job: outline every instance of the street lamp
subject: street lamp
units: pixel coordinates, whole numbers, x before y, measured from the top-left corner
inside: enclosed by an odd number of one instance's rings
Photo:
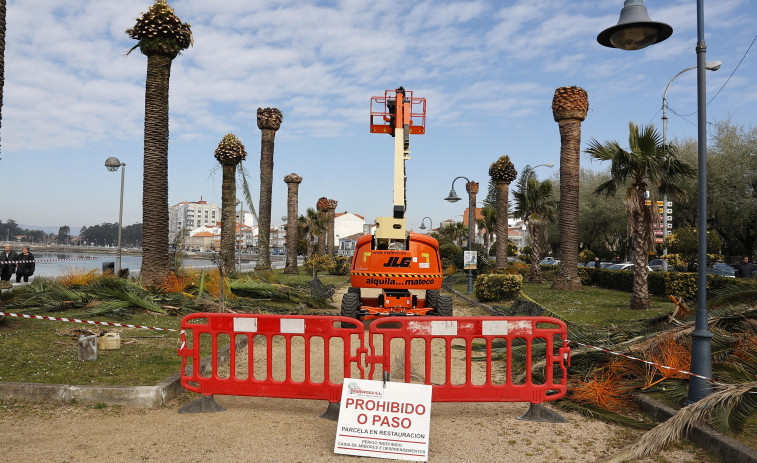
[[[468,187],[469,206],[468,229],[468,252],[472,251],[472,241],[474,236],[473,231],[474,210],[475,206],[473,202],[473,197]],[[449,202],[454,203],[460,200],[454,189],[454,185],[455,181],[462,178],[466,180],[467,184],[471,184],[470,180],[463,176],[458,176],[453,180],[451,190],[448,196],[445,200]],[[472,269],[468,269],[468,285],[467,294],[473,294],[473,278]]]
[[[624,7],[621,11],[618,24],[602,31],[597,38],[599,43],[608,47],[629,50],[637,50],[665,40],[672,35],[672,27],[664,23],[651,21],[646,8],[641,0],[625,0]]]
[[[235,202],[240,206],[239,215],[239,220],[235,226],[235,230],[237,227],[239,231],[238,235],[235,234],[237,253],[238,251],[238,272],[241,273],[242,269],[242,263],[241,248],[243,236],[242,224],[244,223],[243,218],[243,203],[240,199]]]
[[[115,274],[119,276],[121,269],[121,258],[122,252],[121,248],[122,228],[123,198],[124,191],[125,163],[121,163],[119,159],[115,157],[109,157],[105,162],[105,167],[112,172],[118,171],[119,167],[122,167],[120,199],[119,220],[118,235],[117,252],[115,268]]]
[[[423,218],[420,227],[419,225],[419,229],[424,230],[426,229],[425,224],[424,226],[425,219],[428,219],[430,223],[429,228],[432,232],[433,230],[432,221],[429,216],[428,218],[427,216]]]
[[[696,69],[696,65],[685,69],[676,74],[669,82],[663,94],[662,114],[663,128],[663,146],[666,151],[667,149],[667,107],[668,107],[666,95],[671,85],[676,78],[685,72]],[[663,240],[669,235],[668,227],[668,216],[667,212],[668,202],[667,191],[663,195]],[[706,63],[705,66],[706,70],[716,71],[721,67],[722,61],[712,61]],[[663,255],[668,255],[667,245],[664,243]]]
[[[698,256],[697,303],[695,329],[692,334],[691,372],[698,376],[690,376],[689,382],[688,403],[696,402],[712,392],[712,385],[701,377],[712,378],[711,342],[712,334],[708,328],[708,316],[706,304],[707,220],[707,199],[706,94],[706,47],[704,33],[704,0],[697,0],[697,43],[696,47],[697,61],[697,68],[698,148]],[[664,40],[672,34],[672,27],[658,29],[663,33],[652,41],[633,47],[632,44],[625,46],[623,42],[608,44],[605,40],[611,28],[599,34],[597,40],[602,45],[627,49],[638,49]],[[625,0],[624,11],[630,6],[642,4],[640,0]],[[620,26],[623,19],[623,12],[621,12],[621,20],[616,28]]]

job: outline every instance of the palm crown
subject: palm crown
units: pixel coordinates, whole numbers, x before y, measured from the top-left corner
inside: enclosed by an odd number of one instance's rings
[[[190,25],[181,21],[175,14],[173,8],[169,6],[165,0],[157,0],[154,4],[139,18],[133,28],[127,30],[126,32],[131,38],[139,41],[137,46],[146,55],[154,53],[166,54],[174,57],[182,50],[186,49],[194,43]]]
[[[499,159],[490,165],[489,174],[495,181],[511,182],[517,178],[517,173],[512,162],[510,161],[509,156],[505,155],[499,158]]]
[[[216,149],[214,154],[219,163],[225,165],[235,165],[237,164],[246,158],[246,154],[245,148],[241,141],[233,134],[230,133],[224,136]]]

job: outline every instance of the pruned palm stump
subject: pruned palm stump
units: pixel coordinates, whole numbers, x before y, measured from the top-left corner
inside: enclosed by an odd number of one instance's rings
[[[137,21],[133,28],[126,31],[129,37],[138,41],[136,46],[147,58],[147,67],[145,101],[143,193],[143,231],[142,262],[140,277],[145,286],[154,286],[163,283],[169,276],[171,268],[168,247],[169,239],[168,188],[169,92],[169,81],[172,60],[182,51],[192,45],[193,39],[190,24],[182,23],[165,0],[157,0]]]
[[[260,237],[259,242],[259,257],[256,266],[256,270],[271,270],[269,250],[270,246],[270,239],[272,192],[272,183],[274,160],[274,150],[275,134],[279,129],[284,116],[278,108],[257,108],[257,126],[261,130],[260,189],[259,226]]]
[[[229,133],[223,137],[216,149],[214,155],[222,167],[223,178],[222,183],[222,203],[221,226],[221,258],[224,272],[228,274],[234,271],[235,264],[236,206],[236,167],[246,156],[245,147],[235,135]]]
[[[508,222],[509,212],[509,184],[517,178],[517,171],[507,155],[506,154],[490,165],[489,174],[496,185],[497,191],[497,211],[496,232],[497,236],[496,247],[496,269],[505,269],[507,265]]]
[[[560,202],[559,215],[560,249],[561,262],[552,288],[560,290],[579,291],[583,289],[578,272],[578,250],[579,232],[578,234],[580,149],[581,131],[581,123],[586,117],[589,106],[586,90],[576,86],[556,88],[552,104],[553,116],[559,127],[561,142],[560,165]]]

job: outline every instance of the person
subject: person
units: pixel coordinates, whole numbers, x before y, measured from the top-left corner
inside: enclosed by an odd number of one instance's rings
[[[10,281],[11,275],[15,272],[16,266],[17,253],[11,250],[10,244],[6,244],[4,251],[0,255],[0,280],[5,281]]]
[[[594,268],[600,268],[600,259],[599,257],[595,257],[594,262]]]
[[[22,253],[17,255],[17,259],[18,263],[16,269],[16,283],[20,282],[23,276],[24,282],[28,282],[29,276],[32,276],[34,274],[35,268],[34,256],[30,252],[28,247],[22,247]]]
[[[753,274],[754,270],[754,265],[749,262],[749,256],[744,256],[741,262],[736,264],[734,267],[736,271],[735,276],[739,278],[751,278]]]

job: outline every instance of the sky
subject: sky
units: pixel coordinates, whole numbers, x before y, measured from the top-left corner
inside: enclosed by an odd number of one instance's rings
[[[444,219],[460,220],[468,201],[445,202],[454,178],[464,176],[481,184],[480,201],[486,196],[489,164],[507,154],[519,172],[527,165],[556,164],[536,169],[542,179],[559,170],[560,138],[550,107],[555,88],[576,85],[587,90],[590,108],[582,127],[581,166],[599,170],[606,168],[582,154],[591,139],[616,140],[627,147],[628,123],[654,124],[661,130],[662,96],[667,84],[680,71],[696,64],[696,2],[692,0],[646,0],[651,19],[672,25],[674,34],[665,41],[636,52],[602,47],[595,38],[603,30],[617,23],[623,0],[598,0],[343,1],[169,0],[180,20],[191,24],[195,44],[172,61],[170,90],[169,204],[202,200],[221,205],[221,173],[213,153],[224,134],[232,132],[245,144],[248,155],[244,162],[256,207],[259,195],[260,132],[255,122],[258,107],[278,107],[284,118],[275,140],[272,225],[286,215],[286,175],[293,172],[303,177],[299,192],[300,214],[323,196],[339,201],[337,211],[360,214],[368,220],[392,214],[393,138],[369,132],[369,99],[401,86],[427,100],[426,134],[411,137],[411,158],[407,163],[408,228],[416,229],[427,216],[435,228]],[[0,220],[12,219],[21,224],[50,227],[69,225],[73,235],[84,225],[118,221],[120,174],[105,169],[104,160],[113,155],[126,164],[123,225],[142,222],[143,136],[146,60],[125,32],[153,2],[149,0],[94,1],[8,0],[0,163],[4,195]],[[707,120],[711,123],[727,119],[749,128],[757,122],[757,45],[747,52],[757,33],[757,9],[751,0],[705,1],[706,59],[723,61],[721,69],[706,75],[708,100]],[[678,76],[668,92],[668,139],[696,138],[696,71]],[[466,197],[463,179],[454,184],[459,196]]]

